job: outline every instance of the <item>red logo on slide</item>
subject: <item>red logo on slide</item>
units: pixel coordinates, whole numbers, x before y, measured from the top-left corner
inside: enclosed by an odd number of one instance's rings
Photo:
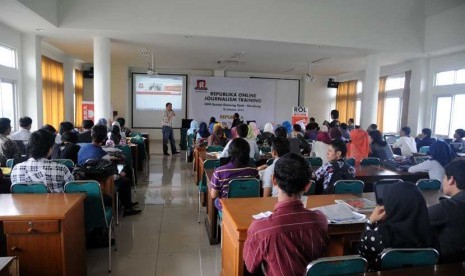
[[[206,85],[206,80],[197,80],[197,86],[196,84],[195,90],[206,90],[208,89]]]

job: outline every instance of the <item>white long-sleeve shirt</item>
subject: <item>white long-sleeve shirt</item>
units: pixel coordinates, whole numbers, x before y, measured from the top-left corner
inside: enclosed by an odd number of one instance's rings
[[[249,143],[250,148],[249,157],[255,159],[255,160],[259,160],[260,158],[260,153],[256,142],[255,139],[242,138],[245,140]],[[229,146],[233,139],[231,139],[226,145],[220,155],[221,158],[225,157],[229,157]]]
[[[414,138],[406,136],[402,136],[393,144],[393,148],[400,148],[402,156],[404,156],[409,157],[413,155],[413,153],[417,153],[416,144]]]
[[[431,179],[436,179],[442,182],[443,179],[445,174],[445,171],[441,164],[435,160],[428,160],[421,163],[411,167],[407,170],[411,173],[422,172],[428,172],[430,180]]]

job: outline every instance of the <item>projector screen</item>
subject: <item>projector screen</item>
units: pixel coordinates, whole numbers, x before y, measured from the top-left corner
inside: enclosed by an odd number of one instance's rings
[[[139,128],[161,128],[162,116],[168,102],[172,103],[176,115],[173,121],[173,127],[177,128],[181,127],[181,123],[185,113],[186,82],[188,76],[184,75],[164,75],[150,76],[144,73],[132,73],[132,127]]]

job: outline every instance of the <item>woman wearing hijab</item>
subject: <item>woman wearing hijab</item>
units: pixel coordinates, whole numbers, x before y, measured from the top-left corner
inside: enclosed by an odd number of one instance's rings
[[[431,144],[429,150],[429,154],[431,155],[431,159],[423,162],[414,166],[410,167],[408,171],[411,173],[422,172],[428,172],[430,179],[436,179],[442,182],[445,174],[444,168],[447,164],[451,162],[454,157],[454,155],[449,145],[448,145],[443,141],[436,141]]]
[[[369,157],[374,157],[378,158],[382,161],[384,161],[392,158],[393,157],[393,153],[391,148],[389,144],[384,140],[380,131],[378,130],[375,130],[368,132],[369,136],[370,146],[370,150]]]
[[[364,227],[364,230],[361,236],[361,243],[359,249],[359,254],[363,257],[367,259],[369,269],[373,271],[380,269],[380,254],[386,248],[423,248],[432,247],[434,242],[430,223],[426,203],[420,191],[415,184],[408,182],[398,182],[396,183],[387,185],[384,190],[383,197],[384,206],[376,206]]]
[[[227,143],[227,139],[224,136],[222,125],[218,123],[217,125],[216,123],[213,129],[213,133],[209,136],[207,140],[208,146],[220,146],[225,147]]]
[[[190,124],[190,128],[187,131],[187,135],[195,135],[195,134],[197,131],[199,127],[199,126],[198,122],[196,120],[192,120]]]
[[[265,124],[263,131],[264,132],[260,134],[256,137],[258,138],[257,144],[260,145],[265,145],[269,146],[272,144],[267,142],[269,138],[274,137],[274,128],[272,123],[270,122],[269,122]]]
[[[355,158],[357,166],[359,163],[360,165],[361,160],[368,157],[370,150],[370,148],[368,134],[365,130],[359,129],[355,129],[350,133],[351,137],[351,141],[348,145],[348,149],[347,158]]]
[[[281,126],[285,128],[287,132],[288,136],[289,136],[293,129],[293,128],[292,124],[288,121],[284,121]]]
[[[247,138],[252,139],[256,138],[260,133],[260,131],[257,126],[255,122],[250,122],[248,125],[248,131]]]
[[[208,129],[208,127],[206,123],[205,122],[201,122],[199,126],[199,128],[197,134],[196,140],[201,139],[207,139],[209,137],[210,133]]]
[[[331,144],[331,139],[328,132],[319,132],[316,137],[316,141],[313,145],[311,155],[313,157],[319,157],[323,160],[323,164],[327,163],[327,156],[326,154],[328,150],[329,144]]]

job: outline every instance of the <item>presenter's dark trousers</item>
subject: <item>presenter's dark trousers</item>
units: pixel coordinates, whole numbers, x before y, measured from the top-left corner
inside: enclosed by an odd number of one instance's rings
[[[164,154],[168,154],[168,141],[170,142],[171,150],[172,154],[175,154],[177,151],[175,144],[174,136],[172,127],[167,126],[163,126],[162,128],[163,138],[163,152]]]

